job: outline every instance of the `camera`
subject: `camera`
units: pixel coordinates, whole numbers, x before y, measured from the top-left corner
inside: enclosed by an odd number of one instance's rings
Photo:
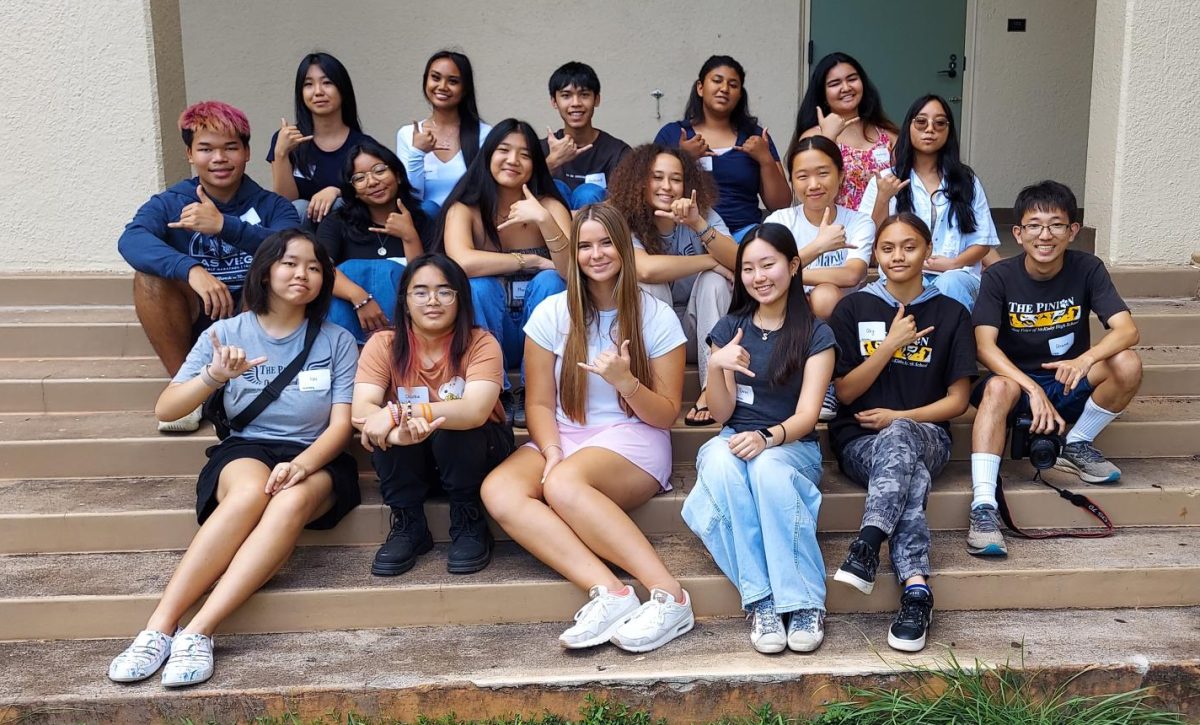
[[[1020,416],[1013,425],[1011,440],[1011,457],[1016,460],[1028,458],[1033,466],[1039,471],[1048,469],[1054,466],[1064,445],[1064,438],[1060,435],[1052,433],[1031,433],[1032,419],[1026,416]]]

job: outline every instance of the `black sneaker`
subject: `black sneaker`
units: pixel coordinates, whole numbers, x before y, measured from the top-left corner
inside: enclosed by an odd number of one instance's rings
[[[931,591],[923,587],[908,590],[902,595],[900,608],[889,630],[887,643],[894,649],[907,652],[917,652],[925,647],[927,632],[932,623],[932,616],[934,603]]]
[[[851,543],[849,553],[844,562],[835,573],[834,580],[848,584],[865,594],[870,594],[873,590],[879,559],[878,553],[866,541],[857,538]]]
[[[525,391],[523,387],[516,387],[512,389],[512,404],[513,408],[512,421],[512,426],[523,429],[527,428],[527,423],[525,409]]]
[[[390,531],[385,542],[377,551],[371,570],[372,574],[378,576],[396,576],[413,568],[419,555],[429,552],[433,547],[433,539],[426,522],[423,506],[418,505],[410,507],[392,509]]]
[[[449,549],[447,571],[454,574],[468,574],[477,572],[487,567],[492,558],[493,538],[488,528],[481,504],[477,502],[450,502],[450,528],[451,544]]]
[[[515,415],[513,388],[508,390],[502,390],[499,399],[505,414],[506,423],[510,428],[514,425],[514,413]]]

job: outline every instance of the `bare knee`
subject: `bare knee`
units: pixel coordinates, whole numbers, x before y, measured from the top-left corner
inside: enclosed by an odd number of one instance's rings
[[[809,295],[810,303],[814,315],[821,319],[828,319],[842,296],[841,289],[832,284],[823,283],[815,286]]]
[[[997,375],[988,379],[985,386],[980,406],[980,411],[999,411],[1005,413],[1011,409],[1018,399],[1022,391],[1019,385],[1013,379],[1003,376]]]
[[[528,499],[524,492],[525,487],[509,473],[501,470],[495,470],[484,479],[481,486],[480,495],[486,510],[490,516],[503,526],[507,522],[511,521],[518,515],[517,510],[522,502]]]
[[[569,468],[561,464],[552,470],[547,477],[543,487],[543,496],[548,506],[555,511],[560,513],[577,508],[581,499],[582,488],[587,485],[579,479],[578,475]]]
[[[1120,389],[1127,391],[1136,390],[1141,384],[1143,372],[1143,366],[1140,356],[1133,350],[1127,349],[1118,353],[1107,361],[1111,377]]]
[[[302,487],[294,487],[280,492],[271,497],[267,504],[262,519],[285,525],[300,528],[314,518],[317,511],[329,498],[330,492],[315,488],[308,490]]]

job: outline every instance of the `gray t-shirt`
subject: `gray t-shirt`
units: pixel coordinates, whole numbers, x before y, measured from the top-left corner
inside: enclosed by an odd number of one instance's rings
[[[303,369],[284,389],[279,399],[270,403],[244,430],[230,434],[251,439],[284,440],[310,445],[328,427],[332,404],[351,403],[358,355],[354,337],[342,327],[324,321],[321,327]],[[275,339],[263,330],[254,312],[244,312],[232,318],[217,321],[211,327],[223,345],[234,345],[244,349],[248,360],[265,356],[267,361],[226,383],[224,399],[227,415],[231,419],[248,406],[261,392],[303,349],[307,320],[286,337]],[[212,361],[213,349],[209,333],[205,330],[196,342],[173,382],[186,382],[198,375],[202,367]]]
[[[734,382],[738,386],[737,399],[733,413],[726,424],[736,432],[752,431],[778,424],[794,414],[801,390],[802,374],[795,374],[784,386],[775,386],[770,379],[770,362],[781,333],[769,333],[766,342],[762,338],[762,330],[752,323],[752,315],[737,315],[729,314],[718,321],[709,335],[708,342],[719,347],[727,345],[739,328],[743,330],[741,345],[750,355],[749,369],[756,375],[752,378],[739,372],[734,374]],[[836,346],[834,334],[826,323],[814,319],[809,341],[808,353],[809,357]],[[814,430],[802,440],[815,440],[817,436]]]
[[[697,233],[685,224],[677,224],[670,234],[661,236],[664,253],[679,256],[692,256],[706,253]],[[688,304],[697,275],[693,274],[676,280],[671,284],[673,307],[684,308]],[[732,235],[722,219],[714,210],[709,210],[705,221],[720,233],[728,236]],[[632,240],[634,247],[645,251],[645,246],[638,237],[634,236]]]

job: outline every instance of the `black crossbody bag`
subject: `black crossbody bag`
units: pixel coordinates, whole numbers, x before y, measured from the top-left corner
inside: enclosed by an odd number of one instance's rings
[[[232,419],[228,418],[224,403],[225,385],[213,392],[205,401],[202,408],[202,418],[212,423],[220,440],[226,440],[232,431],[241,431],[248,425],[271,403],[278,399],[286,387],[295,378],[306,362],[322,324],[322,319],[310,318],[306,330],[303,349],[288,365],[249,405]]]

